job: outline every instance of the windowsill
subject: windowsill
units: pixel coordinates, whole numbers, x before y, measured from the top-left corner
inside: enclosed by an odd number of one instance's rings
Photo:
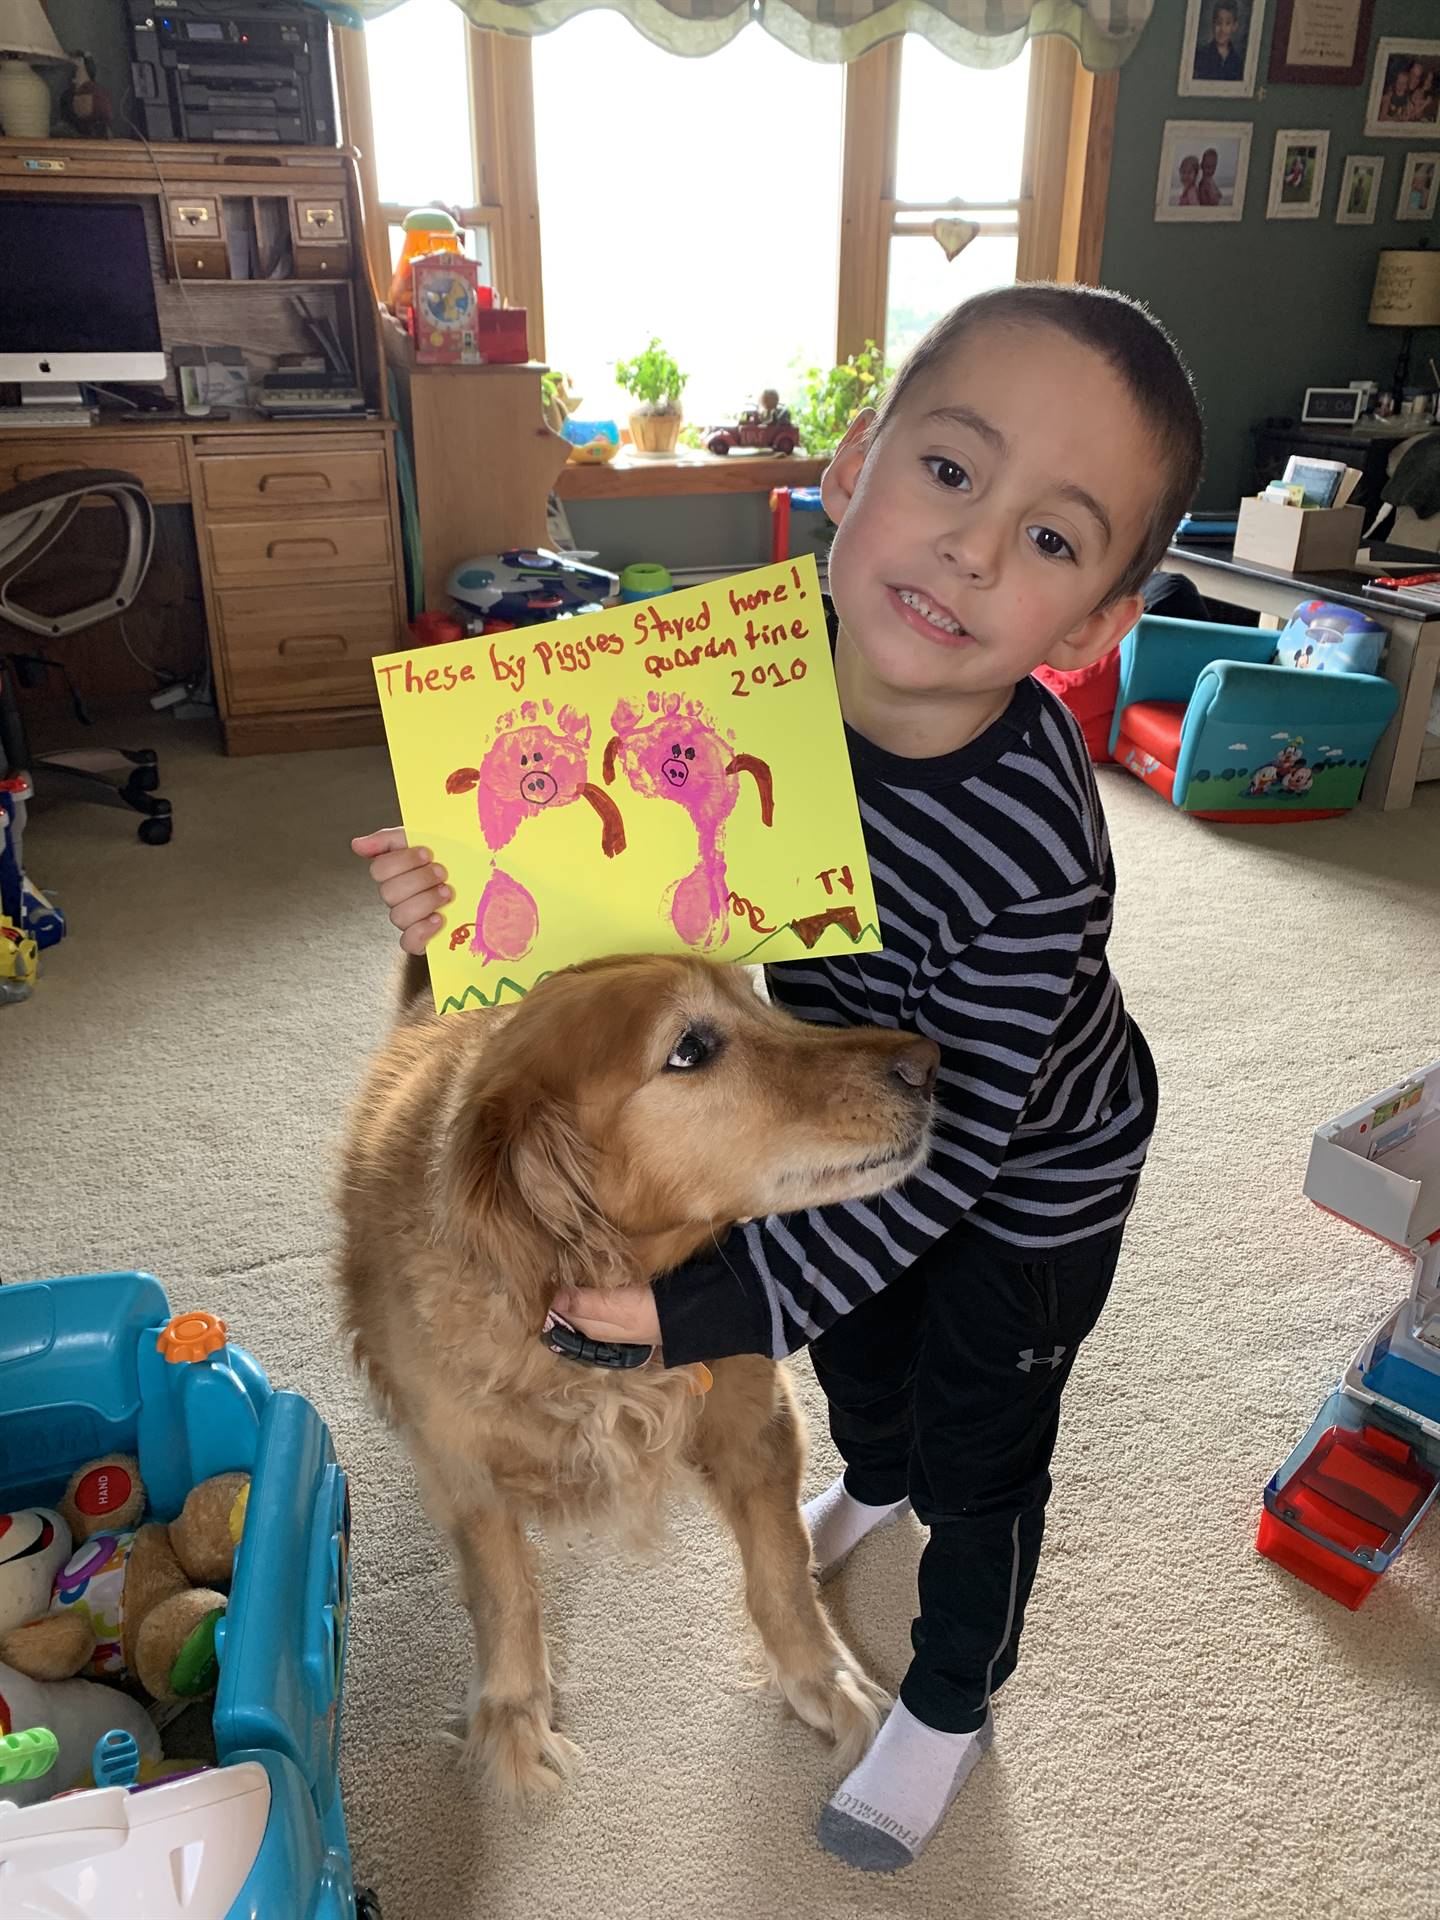
[[[639,456],[624,447],[610,464],[568,463],[557,478],[555,491],[564,500],[581,500],[754,493],[768,494],[774,488],[816,485],[827,462],[801,454],[786,455],[734,453],[725,456],[685,449],[672,456]]]

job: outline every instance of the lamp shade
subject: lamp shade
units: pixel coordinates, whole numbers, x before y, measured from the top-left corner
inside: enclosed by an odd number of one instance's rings
[[[0,54],[32,61],[48,62],[67,66],[71,63],[56,38],[39,0],[0,0]]]
[[[1369,324],[1413,328],[1440,326],[1440,250],[1410,249],[1388,249],[1380,253],[1369,312]]]

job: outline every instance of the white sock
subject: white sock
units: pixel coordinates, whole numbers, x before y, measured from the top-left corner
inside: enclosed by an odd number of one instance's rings
[[[818,1576],[822,1581],[830,1577],[864,1536],[910,1509],[906,1496],[893,1503],[876,1506],[860,1502],[846,1491],[843,1474],[829,1488],[803,1506],[802,1515],[811,1539],[813,1554]]]
[[[816,1834],[822,1847],[863,1871],[893,1872],[917,1858],[972,1770],[992,1742],[992,1722],[988,1711],[983,1726],[971,1733],[949,1734],[926,1727],[897,1699],[873,1747],[823,1809]]]

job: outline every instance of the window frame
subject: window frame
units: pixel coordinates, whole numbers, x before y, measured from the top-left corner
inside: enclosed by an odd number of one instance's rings
[[[1084,69],[1071,42],[1044,35],[1032,41],[1021,193],[1016,202],[927,204],[899,202],[895,196],[902,39],[887,40],[845,67],[842,145],[842,201],[836,309],[836,361],[842,362],[872,340],[883,346],[892,236],[923,233],[935,219],[958,213],[1007,214],[1007,221],[986,220],[987,229],[1018,235],[1017,279],[1098,283],[1114,128],[1118,74],[1094,75]],[[457,210],[462,224],[487,229],[497,284],[508,303],[526,307],[532,356],[544,362],[545,342],[531,47],[529,37],[498,34],[466,24],[475,205]],[[371,272],[382,297],[390,278],[388,231],[408,210],[379,200],[363,29],[334,29],[345,140],[357,150]]]

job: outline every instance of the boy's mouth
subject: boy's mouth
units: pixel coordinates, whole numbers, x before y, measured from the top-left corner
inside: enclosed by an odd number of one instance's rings
[[[941,602],[915,588],[907,586],[892,587],[886,589],[904,619],[918,632],[940,645],[956,646],[972,643],[973,637],[953,613]]]

